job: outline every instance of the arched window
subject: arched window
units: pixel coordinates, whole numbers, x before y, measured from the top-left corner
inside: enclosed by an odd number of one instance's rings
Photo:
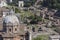
[[[11,32],[11,29],[8,30]]]
[[[17,28],[15,28],[15,31],[17,31]]]

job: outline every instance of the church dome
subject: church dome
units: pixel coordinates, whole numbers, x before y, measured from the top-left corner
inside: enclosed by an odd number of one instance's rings
[[[9,15],[4,18],[4,22],[7,24],[10,23],[14,24],[19,23],[19,22],[18,18],[14,15]]]

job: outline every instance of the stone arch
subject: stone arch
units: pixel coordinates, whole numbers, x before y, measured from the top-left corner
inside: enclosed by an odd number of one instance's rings
[[[29,33],[28,30],[25,34],[25,40],[29,40]]]
[[[1,34],[0,36],[0,40],[3,40],[3,38]]]
[[[35,32],[35,27],[32,27],[32,31]]]

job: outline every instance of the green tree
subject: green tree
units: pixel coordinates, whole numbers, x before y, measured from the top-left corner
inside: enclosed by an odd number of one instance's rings
[[[48,8],[60,9],[60,0],[44,0],[43,2],[43,6],[50,7]]]
[[[25,1],[25,6],[24,4],[25,7],[29,7],[35,4],[36,0],[28,0],[30,1]]]
[[[31,20],[30,23],[31,24],[36,24],[40,21],[42,21],[42,18],[40,16],[34,15],[32,15],[27,18],[27,19]]]
[[[20,13],[20,10],[17,8],[15,8],[15,13]]]

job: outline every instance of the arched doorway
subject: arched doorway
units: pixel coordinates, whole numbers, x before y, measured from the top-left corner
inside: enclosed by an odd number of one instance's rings
[[[3,38],[1,34],[0,36],[0,40],[3,40]]]
[[[25,40],[29,40],[29,32],[26,32],[25,35]]]
[[[35,32],[35,27],[34,28],[33,26],[32,31]]]

